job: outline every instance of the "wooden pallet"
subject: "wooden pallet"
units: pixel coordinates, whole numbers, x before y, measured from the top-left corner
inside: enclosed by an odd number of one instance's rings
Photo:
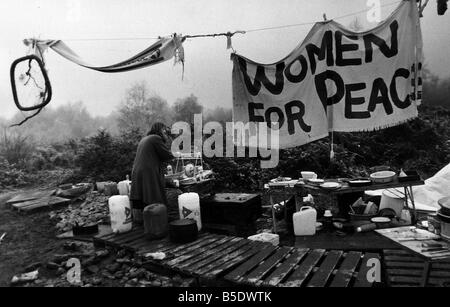
[[[15,202],[9,205],[11,208],[18,211],[22,213],[32,213],[43,210],[52,210],[60,206],[66,205],[70,203],[70,199],[63,198],[55,196],[46,196],[40,198],[28,200],[21,202]]]
[[[167,238],[160,240],[147,240],[144,236],[144,232],[142,228],[136,228],[129,232],[124,234],[108,234],[94,237],[94,243],[98,246],[109,246],[128,249],[143,257],[148,253],[159,252],[165,252],[166,258],[160,261],[146,258],[146,264],[161,267],[171,271],[187,275],[209,279],[213,279],[259,252],[262,247],[269,245],[269,243],[258,242],[242,238],[217,234],[201,233],[195,241],[185,244],[177,244],[172,242]]]
[[[386,277],[388,285],[394,287],[405,287],[410,286],[415,287],[419,287],[421,282],[425,264],[423,260],[409,252],[398,249],[396,250],[385,250],[383,254],[385,267]],[[450,286],[450,260],[446,260],[433,263],[428,282],[427,287],[438,286]]]
[[[301,249],[289,247],[276,247],[272,246],[262,249],[250,259],[236,268],[225,276],[226,280],[242,285],[261,286],[292,287],[371,287],[373,284],[369,282],[366,276],[369,269],[367,261],[372,258],[380,259],[380,255],[376,253],[365,253],[352,251],[346,252],[335,250],[328,251],[321,249]]]
[[[209,280],[225,277],[225,280],[234,284],[242,284],[254,286],[282,286],[289,287],[306,286],[321,286],[344,287],[349,286],[366,287],[373,286],[366,278],[368,269],[367,260],[373,258],[380,258],[379,254],[372,253],[333,251],[302,249],[290,247],[278,247],[266,242],[259,242],[233,236],[205,233],[200,234],[196,241],[181,245],[170,242],[167,238],[160,240],[150,241],[144,238],[143,228],[137,228],[127,233],[115,235],[111,233],[94,237],[96,245],[109,246],[128,249],[144,257],[149,253],[162,252],[166,254],[166,258],[160,261],[156,260],[147,260],[146,265],[156,266],[174,272]]]

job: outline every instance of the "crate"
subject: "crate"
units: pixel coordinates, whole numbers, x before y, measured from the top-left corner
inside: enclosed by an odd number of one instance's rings
[[[262,212],[261,201],[261,196],[257,194],[227,193],[217,193],[219,194],[209,195],[201,198],[200,202],[202,222],[206,224],[242,225],[245,225],[253,223],[260,217]]]

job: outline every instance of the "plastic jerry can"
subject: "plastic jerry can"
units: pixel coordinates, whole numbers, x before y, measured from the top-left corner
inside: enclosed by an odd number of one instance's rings
[[[294,232],[296,236],[301,236],[314,235],[316,231],[316,226],[317,212],[313,207],[309,206],[302,206],[299,211],[293,214],[293,220]]]
[[[109,198],[108,201],[112,231],[115,233],[121,233],[126,232],[132,229],[132,222],[131,207],[130,202],[128,196],[124,195],[116,195]]]
[[[150,240],[164,238],[168,233],[168,222],[167,209],[165,205],[156,203],[158,204],[154,204],[146,206],[143,211],[144,233],[145,237]]]
[[[198,230],[199,232],[202,228],[201,216],[200,209],[200,199],[198,193],[184,193],[178,196],[178,201],[180,217],[182,219],[192,219],[196,221]]]

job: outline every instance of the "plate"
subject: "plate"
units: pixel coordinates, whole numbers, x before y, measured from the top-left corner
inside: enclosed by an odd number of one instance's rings
[[[351,179],[353,180],[349,180],[348,183],[351,186],[356,186],[354,187],[363,186],[371,185],[372,183],[372,181],[368,179]]]
[[[336,182],[326,182],[322,184],[321,183],[320,187],[326,189],[334,190],[335,189],[339,189],[341,186],[342,185]]]
[[[371,219],[372,222],[377,223],[387,223],[391,221],[391,219],[386,217],[375,217]]]
[[[280,182],[292,181],[291,180],[293,179],[290,177],[280,177],[270,180],[271,183]]]
[[[324,180],[322,179],[309,179],[308,181],[311,183],[316,184],[320,184],[324,183]]]

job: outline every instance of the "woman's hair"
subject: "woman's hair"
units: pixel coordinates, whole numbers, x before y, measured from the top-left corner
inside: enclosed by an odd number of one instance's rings
[[[161,122],[155,122],[152,126],[150,130],[147,132],[147,136],[152,135],[157,135],[163,138],[164,138],[163,134],[163,130],[167,128],[165,124]]]

